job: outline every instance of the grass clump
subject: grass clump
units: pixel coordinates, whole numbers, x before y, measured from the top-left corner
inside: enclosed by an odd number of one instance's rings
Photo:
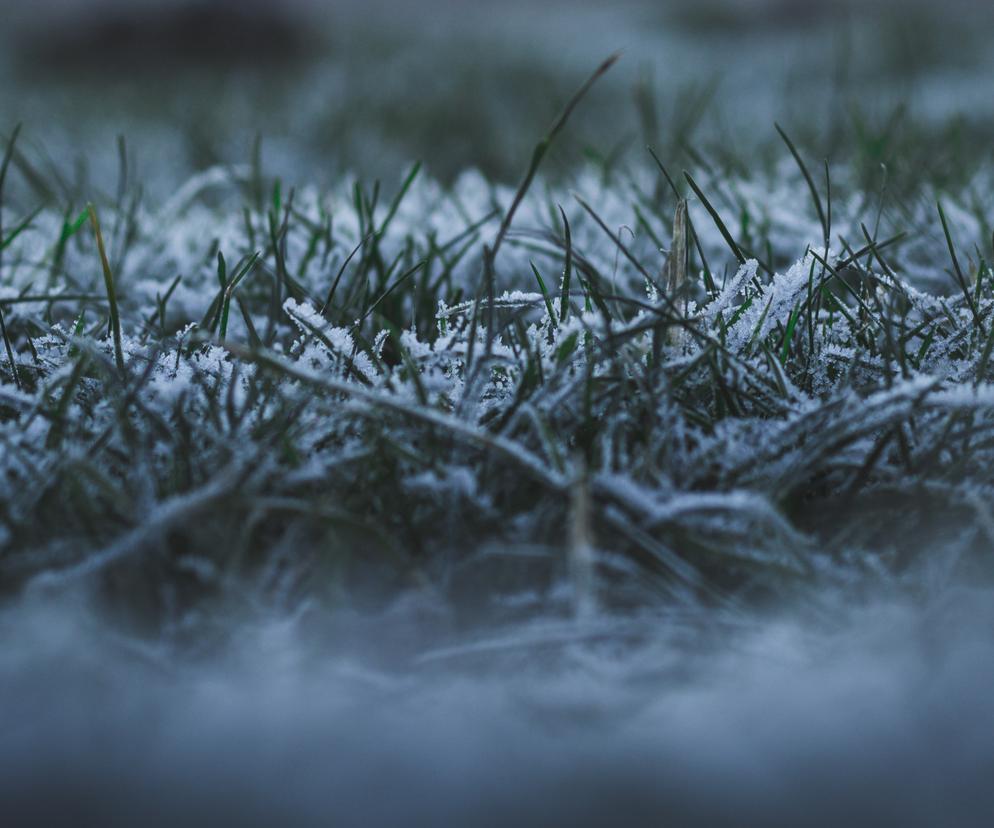
[[[994,275],[983,252],[990,216],[966,192],[943,192],[937,215],[922,197],[888,205],[863,185],[858,165],[842,164],[817,182],[798,147],[779,126],[779,159],[768,172],[701,156],[681,187],[660,162],[578,171],[571,196],[537,175],[545,141],[516,192],[468,172],[446,189],[413,166],[394,192],[353,180],[327,192],[267,180],[261,167],[211,169],[186,184],[165,205],[146,205],[124,172],[116,198],[87,211],[95,236],[80,233],[72,205],[25,206],[27,220],[4,242],[0,302],[7,358],[0,390],[0,567],[7,590],[95,578],[114,603],[153,627],[178,629],[209,600],[290,607],[388,595],[408,585],[481,601],[501,594],[512,571],[556,602],[559,583],[573,583],[576,606],[702,601],[734,608],[768,597],[885,581],[925,589],[963,575],[990,578],[984,559],[994,428],[990,359],[994,340]]]

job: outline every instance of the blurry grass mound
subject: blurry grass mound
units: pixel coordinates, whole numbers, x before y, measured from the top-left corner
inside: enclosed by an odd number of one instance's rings
[[[92,3],[84,9],[69,9],[54,31],[50,21],[43,32],[31,28],[18,44],[19,59],[34,71],[64,74],[123,72],[140,76],[204,63],[218,65],[292,63],[312,57],[317,42],[297,14],[280,5],[257,2],[227,2],[223,0],[189,0],[171,3]]]
[[[929,132],[916,147],[938,145],[953,113],[967,122],[961,138],[968,161],[991,135],[994,114],[984,79],[991,75],[991,14],[972,8],[953,16],[916,4],[819,4],[815,24],[779,26],[778,2],[717,3],[729,16],[729,25],[697,27],[691,18],[716,4],[626,2],[610,7],[590,2],[525,3],[376,2],[237,4],[222,0],[104,0],[95,4],[66,0],[43,0],[10,11],[11,24],[0,32],[0,104],[10,121],[30,123],[36,156],[47,151],[65,182],[114,180],[116,138],[123,133],[141,152],[140,178],[156,199],[165,200],[181,180],[212,166],[246,160],[256,134],[265,135],[269,171],[286,179],[331,186],[344,170],[393,181],[418,157],[439,180],[449,185],[469,166],[500,182],[514,181],[530,148],[533,127],[597,56],[624,49],[625,64],[595,90],[542,170],[550,180],[565,183],[586,156],[608,163],[641,163],[647,143],[670,159],[687,149],[720,147],[752,160],[764,141],[755,124],[788,122],[819,158],[846,146],[854,109],[867,119],[906,100],[912,119]],[[632,96],[656,110],[657,132],[631,119]]]
[[[182,178],[215,165],[244,160],[256,135],[265,134],[271,162],[283,176],[297,178],[306,174],[328,183],[344,170],[363,169],[371,175],[398,175],[411,157],[423,157],[442,180],[450,181],[470,164],[500,179],[512,176],[531,139],[522,125],[540,122],[563,89],[563,73],[547,56],[534,54],[526,43],[508,42],[509,34],[482,29],[443,8],[421,15],[352,2],[327,10],[305,2],[236,4],[220,0],[148,0],[139,3],[103,2],[93,6],[49,0],[51,14],[21,12],[22,22],[0,33],[0,103],[17,119],[34,125],[33,134],[64,181],[79,177],[82,169],[97,179],[114,175],[114,140],[123,133],[144,151],[143,183],[164,199]],[[597,93],[601,114],[627,108],[627,98]],[[588,133],[600,121],[589,118]]]
[[[931,180],[961,183],[943,192],[914,171],[884,187],[860,165],[870,146],[889,162],[903,142],[874,142],[871,128],[849,146],[845,164],[817,167],[782,129],[752,161],[720,151],[683,155],[692,171],[680,177],[652,157],[639,164],[592,163],[576,172],[566,190],[534,175],[562,121],[537,148],[530,171],[516,191],[470,171],[443,187],[414,165],[393,188],[350,178],[327,190],[268,177],[260,150],[244,168],[214,168],[190,180],[164,203],[146,204],[123,141],[115,190],[87,210],[10,140],[3,169],[17,196],[2,203],[2,318],[0,568],[8,590],[94,580],[127,615],[156,629],[182,629],[210,603],[281,607],[385,600],[403,588],[428,589],[463,606],[482,608],[510,593],[565,611],[660,602],[739,608],[773,599],[885,584],[925,592],[961,578],[990,581],[992,428],[992,310],[990,167]],[[945,155],[933,146],[931,160],[941,170]]]

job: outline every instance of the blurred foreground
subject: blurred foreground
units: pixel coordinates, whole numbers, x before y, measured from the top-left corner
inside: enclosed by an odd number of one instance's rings
[[[994,816],[991,683],[994,679],[994,604],[989,596],[962,592],[926,609],[891,604],[856,613],[843,627],[799,625],[787,619],[751,626],[665,615],[576,624],[549,620],[476,638],[438,636],[445,623],[436,610],[410,605],[378,620],[341,617],[309,636],[307,622],[245,626],[230,646],[204,655],[198,662],[178,661],[155,647],[140,649],[95,624],[91,615],[26,606],[1,617],[0,693],[6,701],[0,716],[0,795],[9,824],[84,825],[542,825],[819,825],[986,826]],[[432,644],[421,639],[430,618]]]

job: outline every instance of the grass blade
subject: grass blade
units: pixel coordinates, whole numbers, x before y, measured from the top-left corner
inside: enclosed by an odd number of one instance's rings
[[[693,178],[690,173],[685,171],[684,175],[692,189],[701,201],[703,205],[710,215],[720,233],[728,246],[740,264],[745,264],[746,260],[744,255],[721,218],[720,215],[704,194]]]
[[[533,261],[528,261],[539,286],[547,311],[550,322],[554,324],[558,321],[556,317],[552,302],[543,279],[536,266]]]
[[[121,328],[114,278],[107,255],[95,206],[91,203],[87,207],[87,211],[94,233],[100,258],[109,305],[110,319],[110,324],[113,340],[116,364],[119,372],[124,373],[125,369]]]
[[[788,148],[799,168],[809,188],[823,232],[824,245],[827,251],[830,241],[830,230],[829,223],[824,210],[821,199],[813,180],[796,147],[779,124],[775,123],[775,128]]]
[[[0,163],[0,274],[2,274],[2,253],[7,244],[3,242],[3,225],[2,221],[3,193],[6,176],[13,153],[15,145],[21,129],[21,124],[17,124],[8,142],[2,163]],[[9,365],[15,385],[18,389],[22,388],[16,366],[12,344],[9,337],[3,313],[2,303],[0,305],[0,336],[2,336]],[[11,238],[15,237],[19,231],[15,231]]]
[[[976,307],[956,255],[954,246],[944,211],[940,201],[936,202],[944,235],[946,240],[954,271],[954,275],[970,309],[978,327],[982,324]]]
[[[565,261],[561,288],[559,320],[561,325],[567,320],[570,306],[569,304],[573,254],[571,230],[568,220],[562,206],[558,205],[563,222],[565,247]]]

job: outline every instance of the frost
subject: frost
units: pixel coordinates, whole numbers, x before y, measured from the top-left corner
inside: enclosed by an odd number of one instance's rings
[[[780,180],[724,180],[713,195],[743,208],[778,272],[769,275],[757,257],[738,263],[704,215],[693,219],[717,287],[690,278],[676,303],[656,294],[650,276],[665,264],[659,246],[642,230],[623,234],[631,262],[581,210],[569,216],[574,256],[568,314],[559,319],[564,297],[550,278],[552,315],[535,286],[532,264],[551,275],[565,268],[551,185],[538,180],[524,201],[496,265],[498,284],[487,286],[483,250],[496,230],[492,209],[514,193],[469,172],[448,189],[420,175],[387,225],[384,201],[371,217],[357,215],[353,179],[327,190],[299,187],[277,258],[268,247],[270,217],[237,201],[243,171],[212,170],[187,183],[162,209],[136,211],[133,243],[117,273],[126,371],[119,375],[103,314],[104,287],[86,239],[77,239],[45,289],[24,257],[53,255],[35,236],[61,229],[61,215],[43,210],[35,233],[15,239],[4,259],[6,304],[21,387],[8,380],[0,387],[0,491],[6,502],[0,543],[17,572],[69,579],[162,553],[164,538],[201,519],[187,495],[208,492],[238,524],[224,531],[236,546],[285,523],[311,544],[323,532],[307,521],[345,522],[367,543],[402,550],[410,533],[470,557],[485,546],[562,545],[578,485],[590,486],[591,546],[612,565],[655,559],[682,585],[708,583],[717,560],[755,567],[777,589],[786,573],[817,572],[822,579],[855,577],[850,570],[887,570],[886,551],[827,555],[784,505],[802,503],[815,514],[855,487],[904,489],[909,467],[952,499],[967,503],[985,484],[994,407],[986,329],[979,331],[963,296],[935,294],[916,269],[947,267],[948,250],[915,244],[888,254],[893,275],[844,261],[801,207],[809,197],[803,181],[782,172]],[[574,184],[609,227],[640,227],[633,202],[655,234],[665,238],[670,215],[644,205],[641,173],[630,182],[584,171]],[[112,500],[121,514],[103,536],[88,524],[59,526],[34,518],[52,497],[83,498],[97,514]],[[236,560],[307,559],[297,540],[265,538],[266,550],[229,552]],[[228,551],[193,532],[185,555],[225,573]],[[839,195],[833,219],[839,228],[860,224],[865,203]],[[256,251],[261,255],[236,286],[219,283],[218,250],[231,274]],[[987,320],[994,304],[987,279],[976,294],[978,315]],[[855,296],[833,280],[833,267],[864,280]],[[60,296],[86,295],[86,311]],[[222,309],[228,313],[223,343],[219,335]],[[19,301],[44,290],[45,301]],[[384,228],[373,242],[368,223]],[[961,479],[942,476],[953,465]]]
[[[728,329],[728,344],[735,350],[740,350],[755,338],[764,339],[777,324],[785,326],[791,313],[800,300],[806,296],[815,265],[814,257],[809,255],[796,263],[783,275],[775,274],[767,285],[757,294],[753,295],[751,304],[736,323]],[[737,291],[741,279],[755,277],[756,262],[742,266],[731,286]]]

